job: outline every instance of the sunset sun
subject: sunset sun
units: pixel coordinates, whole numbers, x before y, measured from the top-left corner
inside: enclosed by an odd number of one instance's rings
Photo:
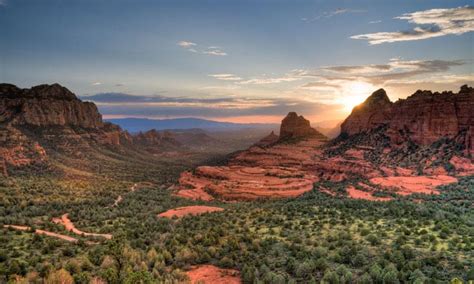
[[[343,87],[343,96],[341,100],[341,104],[343,105],[345,110],[350,111],[356,106],[363,102],[375,89],[374,85],[364,82],[357,81],[349,83]]]

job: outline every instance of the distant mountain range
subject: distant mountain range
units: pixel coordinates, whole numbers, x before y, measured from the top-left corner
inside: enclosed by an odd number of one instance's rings
[[[108,121],[118,125],[123,129],[133,133],[143,131],[147,131],[152,129],[161,130],[192,129],[202,129],[208,131],[218,131],[239,130],[252,128],[255,129],[264,129],[279,130],[279,124],[263,123],[240,123],[222,122],[197,118],[187,118],[165,119],[130,118],[122,118],[120,119],[105,119]]]

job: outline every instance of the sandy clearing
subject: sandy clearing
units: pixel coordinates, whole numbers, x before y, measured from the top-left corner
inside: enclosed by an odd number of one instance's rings
[[[75,243],[79,241],[78,239],[65,235],[60,234],[52,232],[39,229],[37,229],[33,232],[36,234],[40,235],[44,235],[57,238],[60,239],[70,242],[74,242]],[[4,228],[11,228],[16,230],[25,231],[30,231],[31,229],[32,228],[27,226],[11,225],[4,225]]]
[[[212,265],[200,265],[198,266],[193,266],[186,274],[189,278],[191,283],[194,284],[202,283],[205,284],[238,284],[242,283],[240,277],[238,270],[228,269],[222,269]]]
[[[171,209],[165,212],[158,214],[158,216],[162,217],[171,218],[175,216],[179,218],[188,215],[198,215],[210,212],[214,212],[223,211],[224,209],[219,207],[203,206],[187,206],[185,207],[180,207],[173,209]]]
[[[76,228],[72,222],[68,217],[68,213],[61,215],[61,218],[53,218],[52,221],[54,223],[63,225],[67,231],[70,231],[78,235],[87,236],[97,237],[101,237],[107,239],[112,239],[112,235],[111,234],[107,234],[91,233],[84,232]]]
[[[437,186],[444,185],[457,182],[457,178],[451,176],[441,175],[435,176],[421,176],[383,177],[378,177],[370,179],[370,182],[377,185],[388,188],[395,188],[397,194],[404,195],[409,195],[414,193],[429,194],[439,194],[439,191],[435,189]]]
[[[392,199],[391,197],[377,197],[373,196],[370,192],[362,191],[357,189],[353,186],[348,186],[347,189],[346,189],[350,197],[350,198],[357,199],[361,199],[373,201],[388,201]]]

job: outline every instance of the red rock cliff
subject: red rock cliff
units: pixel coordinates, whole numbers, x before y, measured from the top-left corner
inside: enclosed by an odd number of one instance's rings
[[[418,91],[405,99],[401,99],[394,103],[390,102],[384,90],[380,89],[372,94],[364,103],[354,108],[350,115],[341,126],[341,132],[350,135],[369,131],[383,125],[387,126],[387,134],[393,143],[397,144],[409,140],[419,144],[428,145],[444,137],[453,139],[462,135],[466,148],[473,152],[474,130],[474,89],[463,85],[458,93],[444,92]]]
[[[75,126],[85,128],[99,128],[103,126],[102,118],[94,103],[87,102],[82,102],[71,92],[67,88],[63,87],[58,84],[37,86],[30,89],[20,89],[13,85],[7,84],[0,84],[0,122],[6,122],[13,125],[52,126]]]

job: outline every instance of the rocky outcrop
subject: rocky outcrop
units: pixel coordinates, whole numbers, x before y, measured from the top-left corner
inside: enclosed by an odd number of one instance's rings
[[[58,84],[37,86],[30,89],[21,89],[13,85],[7,84],[0,84],[0,123],[8,123],[12,125],[23,125],[44,127],[49,126],[70,126],[86,128],[99,128],[103,126],[102,118],[95,104],[88,102],[82,102],[71,92],[67,88],[63,87]]]
[[[279,140],[285,140],[299,138],[305,138],[315,136],[324,136],[316,130],[311,127],[309,121],[302,116],[298,116],[296,112],[290,112],[282,121],[280,129],[280,133]]]
[[[350,115],[341,126],[341,133],[347,136],[370,131],[381,126],[387,126],[386,134],[394,145],[409,141],[423,145],[428,145],[442,138],[459,139],[470,153],[474,152],[473,140],[474,118],[474,89],[463,85],[458,93],[446,92],[417,91],[406,99],[401,99],[394,103],[390,102],[384,90],[380,89],[372,94],[364,103],[354,108]]]

